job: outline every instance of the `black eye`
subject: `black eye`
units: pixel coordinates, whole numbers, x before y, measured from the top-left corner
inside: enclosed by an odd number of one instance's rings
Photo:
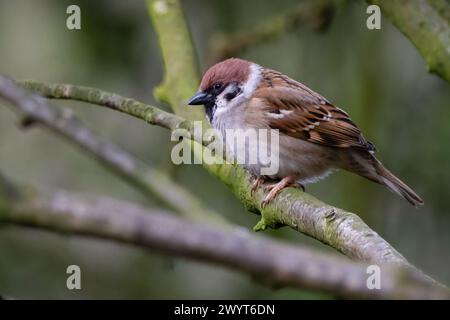
[[[221,83],[215,83],[213,86],[213,88],[215,91],[219,91],[221,88],[222,90],[223,84]]]

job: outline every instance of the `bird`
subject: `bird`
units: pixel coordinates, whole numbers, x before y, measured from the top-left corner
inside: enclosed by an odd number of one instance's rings
[[[276,181],[266,187],[269,191],[263,200],[261,205],[267,205],[286,187],[299,187],[303,189],[305,184],[317,182],[337,170],[345,170],[385,186],[393,192],[399,195],[416,207],[425,202],[407,185],[387,169],[383,165],[375,156],[375,146],[365,138],[358,127],[350,118],[346,112],[303,84],[280,72],[260,66],[256,63],[238,58],[229,58],[212,66],[204,73],[198,90],[186,104],[191,105],[204,105],[206,115],[212,127],[223,134],[225,130],[242,129],[264,129],[276,131],[278,135],[279,168],[275,174],[264,176],[260,172],[263,163],[243,164],[255,177],[251,189],[252,193],[262,184],[270,180]]]

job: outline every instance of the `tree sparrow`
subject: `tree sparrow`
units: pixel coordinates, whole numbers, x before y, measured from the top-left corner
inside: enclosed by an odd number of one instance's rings
[[[373,144],[366,140],[346,112],[335,106],[322,96],[300,83],[281,73],[242,59],[232,58],[213,65],[203,76],[199,91],[189,100],[188,105],[204,105],[207,117],[214,128],[220,131],[227,129],[245,129],[249,128],[277,130],[279,139],[279,168],[278,173],[268,177],[261,176],[258,170],[262,164],[243,165],[258,177],[253,184],[252,192],[267,178],[281,180],[267,187],[270,191],[263,201],[263,205],[268,204],[283,188],[296,185],[300,186],[320,180],[334,170],[343,169],[359,175],[387,187],[404,198],[414,206],[422,205],[423,201],[414,191],[384,167],[374,156],[375,148]]]

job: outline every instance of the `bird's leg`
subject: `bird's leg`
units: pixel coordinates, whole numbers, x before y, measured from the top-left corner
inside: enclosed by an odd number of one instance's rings
[[[298,186],[304,190],[304,186],[301,184],[296,182],[297,177],[293,175],[290,175],[285,177],[277,183],[272,184],[267,186],[267,190],[271,190],[270,191],[264,199],[261,204],[262,206],[263,207],[273,200],[280,191],[287,187],[294,186]]]
[[[265,178],[262,176],[258,176],[254,181],[251,186],[251,196],[253,196],[259,186],[265,182]]]

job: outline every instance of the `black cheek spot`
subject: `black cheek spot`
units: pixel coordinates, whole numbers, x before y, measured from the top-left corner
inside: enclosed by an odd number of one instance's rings
[[[236,97],[236,93],[232,92],[229,92],[231,93],[227,93],[225,96],[225,98],[228,102],[229,101]]]
[[[240,93],[241,93],[241,89],[238,87],[236,88],[232,91],[226,94],[225,97],[226,100],[229,101],[233,99]]]

